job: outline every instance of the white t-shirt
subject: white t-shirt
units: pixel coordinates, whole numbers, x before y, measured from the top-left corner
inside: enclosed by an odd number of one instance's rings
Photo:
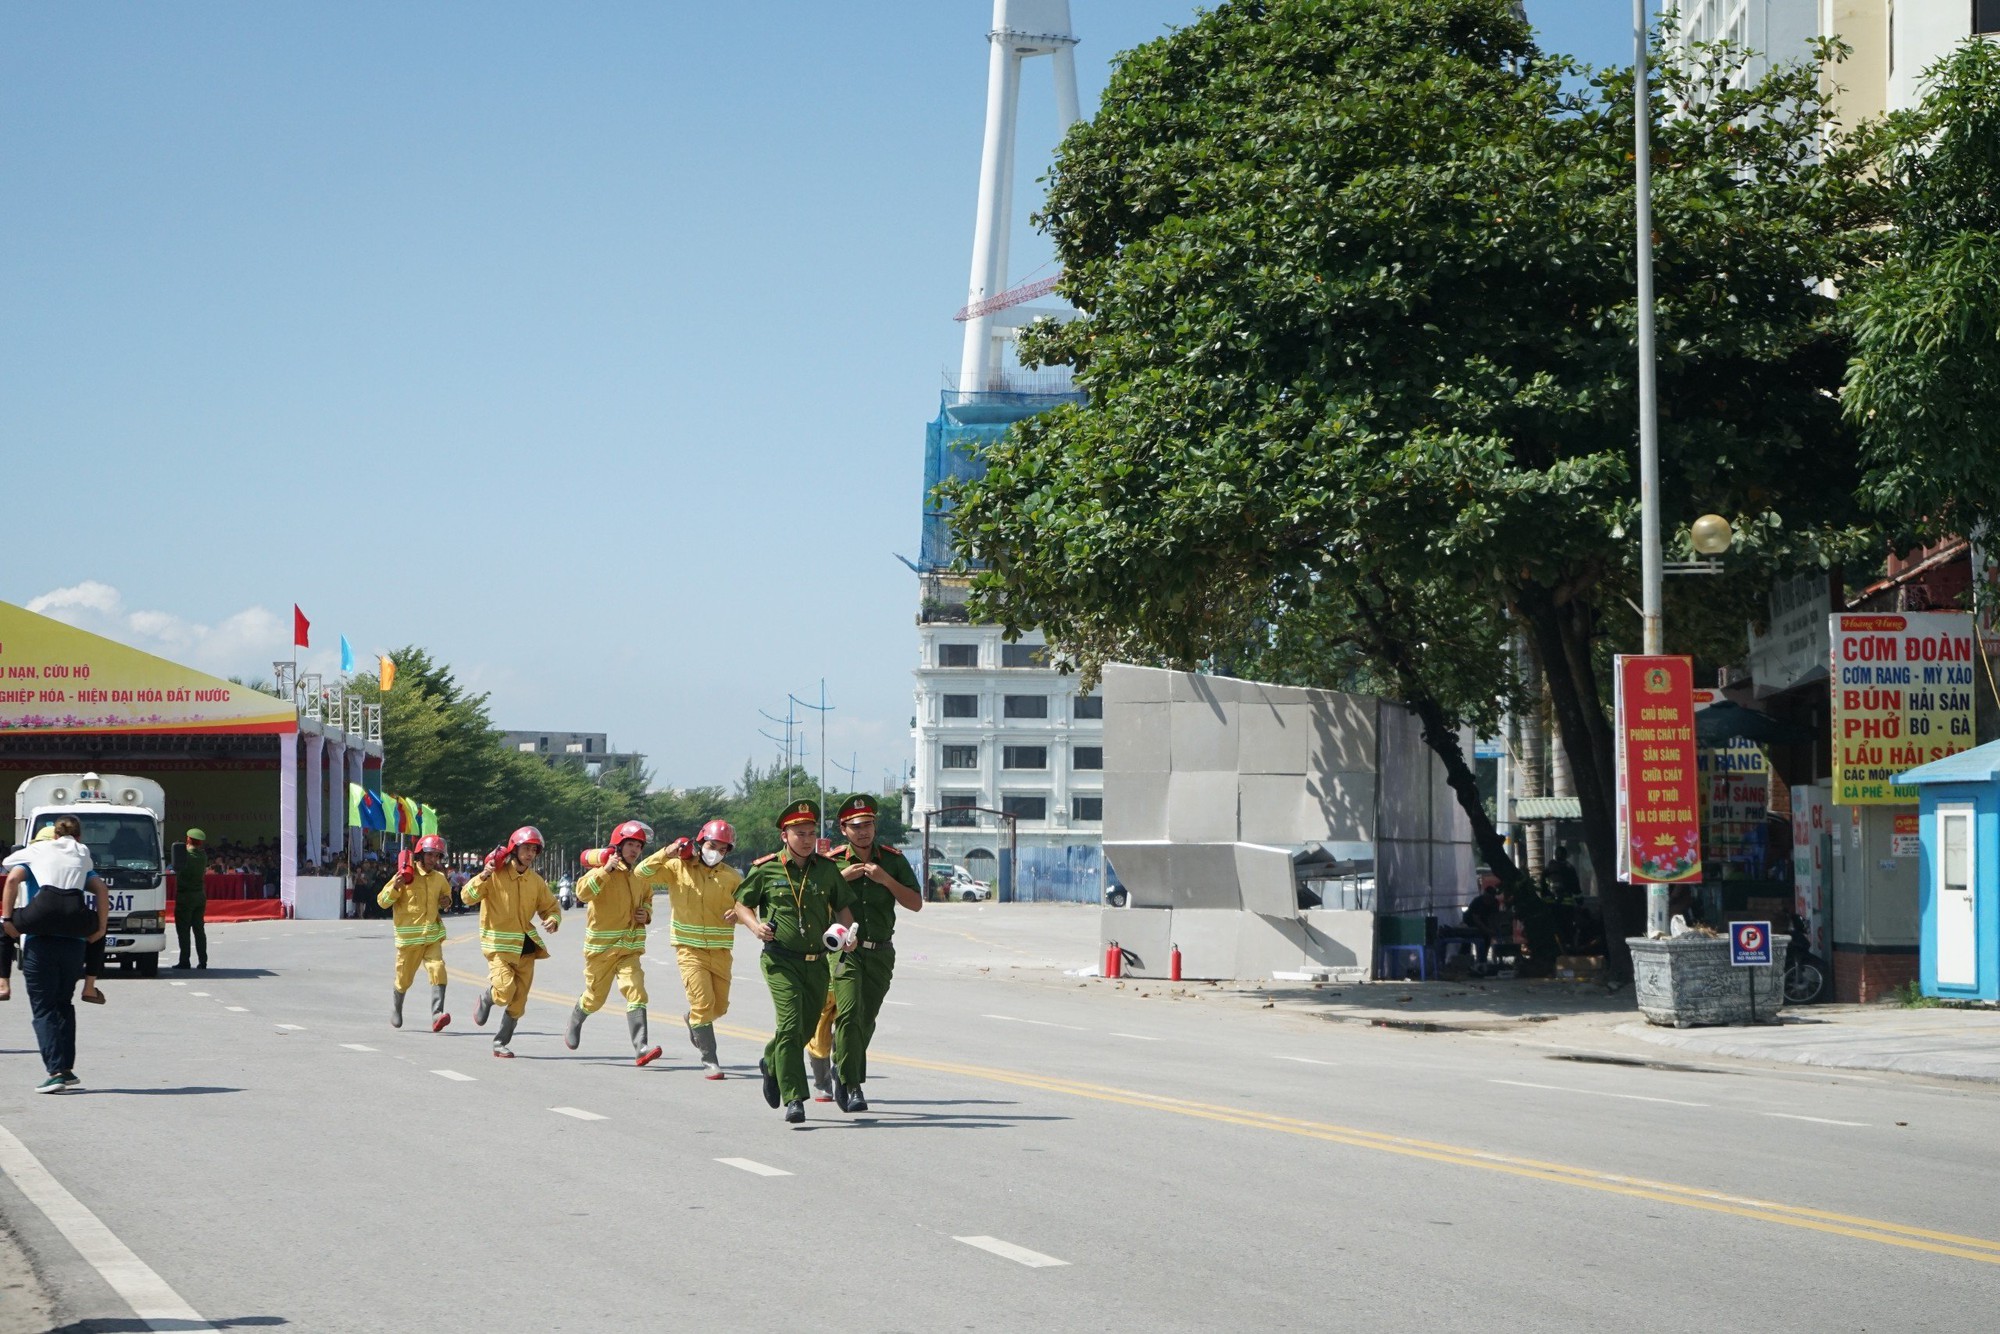
[[[52,840],[30,844],[7,857],[3,865],[9,869],[20,864],[28,867],[38,884],[45,887],[83,889],[94,870],[94,864],[87,847],[77,840],[65,836]]]

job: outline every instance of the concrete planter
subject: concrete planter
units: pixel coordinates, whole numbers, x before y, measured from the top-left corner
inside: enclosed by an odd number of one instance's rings
[[[1782,936],[1773,941],[1773,964],[1761,967],[1735,967],[1730,964],[1730,945],[1727,936],[1713,938],[1686,936],[1673,939],[1628,939],[1633,959],[1636,1004],[1648,1023],[1676,1027],[1778,1022],[1784,1000],[1783,981],[1788,940]],[[1754,981],[1754,1018],[1751,1008]]]

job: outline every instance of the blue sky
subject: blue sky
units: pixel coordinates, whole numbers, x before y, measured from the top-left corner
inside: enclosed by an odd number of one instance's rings
[[[727,781],[772,752],[759,715],[828,684],[830,755],[874,787],[908,760],[916,587],[892,553],[916,550],[923,428],[957,349],[977,176],[989,4],[967,0],[817,6],[758,4],[11,5],[0,11],[0,173],[8,199],[0,257],[0,419],[14,487],[52,488],[50,524],[25,530],[18,496],[0,596],[217,672],[260,675],[287,652],[292,601],[314,621],[313,665],[330,671],[338,633],[364,654],[416,642],[490,693],[501,726],[606,731],[673,785]],[[1072,0],[1086,115],[1117,53],[1192,17],[1193,5]],[[1626,6],[1598,0],[1530,0],[1546,46],[1607,63],[1627,55]],[[1045,61],[1025,81],[1023,176],[1039,174],[1056,137]],[[1016,227],[1015,279],[1046,262],[1046,246]]]

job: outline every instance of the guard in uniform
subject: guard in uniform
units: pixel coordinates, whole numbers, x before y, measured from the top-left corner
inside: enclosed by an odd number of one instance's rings
[[[585,864],[594,866],[576,886],[576,899],[587,905],[584,959],[585,988],[570,1014],[564,1042],[573,1051],[579,1046],[583,1024],[607,999],[614,977],[625,999],[628,1028],[638,1066],[646,1066],[663,1054],[660,1047],[649,1044],[646,988],[642,963],[651,911],[652,889],[636,872],[652,830],[641,821],[626,821],[613,830],[609,849],[584,853]]]
[[[764,943],[761,966],[772,996],[776,1028],[760,1062],[765,1100],[774,1109],[783,1101],[787,1123],[802,1123],[807,1092],[804,1047],[827,996],[828,972],[824,934],[835,921],[851,926],[855,893],[830,860],[816,853],[820,809],[814,801],[804,798],[785,807],[777,822],[785,846],[778,852],[756,860],[736,892],[734,916]]]
[[[392,911],[396,944],[392,1027],[402,1027],[404,999],[420,964],[425,968],[431,988],[432,1033],[448,1027],[451,1017],[445,1010],[447,970],[442,948],[446,933],[439,913],[451,903],[451,884],[441,869],[446,850],[445,840],[435,834],[420,838],[413,858],[405,853],[396,875],[377,893],[378,906]]]
[[[858,793],[845,801],[839,811],[839,826],[849,841],[834,849],[830,858],[856,894],[854,913],[858,939],[855,947],[832,962],[831,994],[822,1017],[822,1032],[830,1015],[832,1022],[833,1097],[843,1111],[860,1112],[868,1110],[861,1086],[865,1080],[867,1050],[893,977],[895,915],[897,906],[920,912],[923,902],[918,876],[900,851],[875,839],[879,805],[874,797]]]
[[[504,1011],[492,1048],[495,1057],[512,1059],[511,1038],[532,987],[535,962],[549,955],[534,922],[538,916],[551,934],[558,930],[562,911],[551,889],[535,868],[545,843],[537,828],[525,825],[511,835],[506,845],[490,854],[483,870],[463,888],[462,902],[480,907],[481,947],[489,963],[489,986],[481,993],[476,1010],[476,1023],[483,1027],[495,1004]]]
[[[186,970],[197,966],[204,971],[209,964],[205,925],[206,892],[205,877],[209,861],[205,849],[205,832],[197,827],[186,830],[184,843],[173,850],[172,867],[176,875],[174,918],[179,947],[179,960],[172,968]],[[193,939],[198,965],[190,963],[190,935]]]
[[[717,1053],[713,1023],[728,1011],[734,935],[734,894],[744,877],[723,861],[734,845],[733,829],[726,820],[708,820],[694,840],[681,838],[649,857],[637,867],[637,874],[668,894],[671,907],[671,933],[689,1006],[686,1018],[690,1039],[702,1060],[705,1078],[718,1081],[724,1077]]]

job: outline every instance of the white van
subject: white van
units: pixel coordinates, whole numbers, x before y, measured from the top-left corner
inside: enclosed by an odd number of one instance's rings
[[[126,775],[86,773],[41,775],[24,781],[16,791],[15,842],[26,845],[38,831],[66,814],[79,819],[83,841],[92,856],[95,872],[110,889],[109,930],[105,940],[108,961],[120,959],[146,977],[156,975],[165,942],[166,883],[163,834],[165,806],[164,789],[156,781]]]

